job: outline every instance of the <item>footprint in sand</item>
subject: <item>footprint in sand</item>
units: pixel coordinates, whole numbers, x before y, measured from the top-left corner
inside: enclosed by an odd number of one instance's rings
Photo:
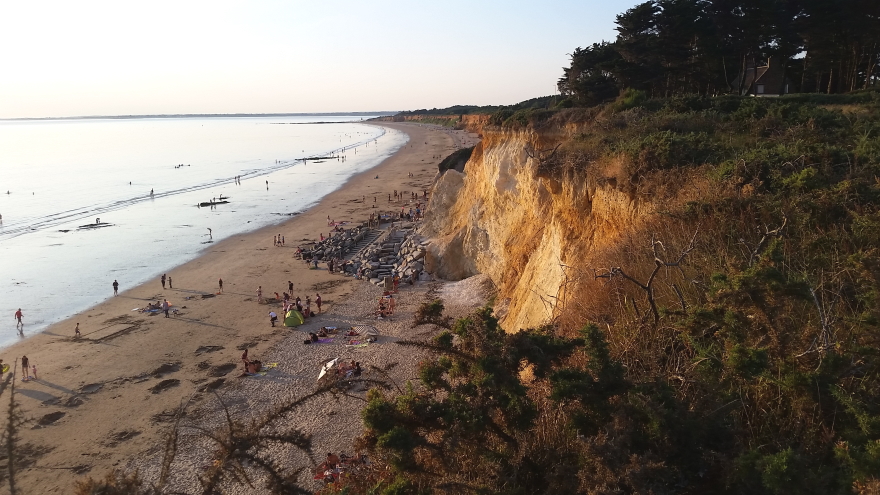
[[[219,351],[224,349],[224,347],[220,346],[200,346],[195,352],[196,355],[200,355],[206,353],[214,352]]]
[[[43,416],[38,420],[38,426],[46,426],[54,423],[66,415],[66,412],[57,411],[56,412],[50,413]]]
[[[94,383],[92,384],[85,385],[81,387],[79,392],[82,394],[92,394],[97,392],[103,387],[103,383]]]
[[[151,372],[150,374],[154,376],[159,377],[165,374],[170,373],[177,372],[180,368],[180,362],[175,362],[171,363],[165,363],[160,366]]]
[[[180,380],[176,379],[167,379],[163,380],[149,389],[153,394],[157,394],[162,392],[170,388],[176,387],[180,384]]]
[[[220,377],[224,376],[228,374],[235,369],[238,365],[230,363],[228,364],[218,365],[213,368],[209,374],[212,377]]]

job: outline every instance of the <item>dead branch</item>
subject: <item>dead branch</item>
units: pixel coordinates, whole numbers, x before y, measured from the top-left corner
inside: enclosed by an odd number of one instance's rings
[[[699,228],[694,233],[689,244],[679,255],[675,261],[666,261],[658,250],[665,250],[663,244],[652,235],[651,242],[651,247],[654,258],[654,268],[646,283],[643,283],[628,274],[620,267],[611,267],[604,273],[600,274],[595,272],[594,278],[605,278],[610,279],[619,277],[629,281],[641,288],[646,294],[648,301],[655,323],[659,321],[659,311],[657,307],[653,288],[653,284],[657,274],[662,268],[678,267],[681,271],[681,265],[685,259],[696,247],[695,243]],[[684,304],[682,300],[683,308]]]
[[[752,249],[749,260],[749,266],[751,267],[766,247],[766,243],[772,238],[780,237],[784,237],[784,230],[787,224],[787,217],[783,214],[783,221],[781,225],[775,229],[770,230],[768,226],[764,225],[764,232],[760,240]],[[748,247],[748,246],[743,239],[739,240]]]

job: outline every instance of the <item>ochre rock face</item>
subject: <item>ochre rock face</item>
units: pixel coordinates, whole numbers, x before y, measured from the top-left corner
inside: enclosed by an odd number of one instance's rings
[[[614,179],[594,180],[540,176],[539,164],[557,144],[568,139],[566,135],[540,135],[531,130],[483,130],[483,138],[466,165],[464,174],[449,170],[436,182],[421,233],[431,239],[426,258],[426,270],[439,278],[456,280],[480,273],[488,274],[500,291],[496,300],[504,309],[500,324],[508,331],[540,326],[551,320],[561,306],[578,295],[566,293],[566,286],[588,265],[593,253],[603,249],[633,229],[636,224],[652,207],[644,202],[639,202],[616,188]]]

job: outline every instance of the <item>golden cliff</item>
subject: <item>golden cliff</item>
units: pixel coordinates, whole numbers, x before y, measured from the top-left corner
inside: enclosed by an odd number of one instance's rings
[[[654,208],[650,201],[642,200],[617,188],[613,164],[606,164],[580,178],[554,178],[541,171],[541,162],[558,146],[570,141],[577,129],[538,133],[532,130],[508,130],[484,128],[482,141],[475,149],[462,174],[452,170],[438,177],[422,229],[422,234],[431,239],[425,266],[427,271],[442,279],[456,280],[480,273],[488,274],[498,288],[496,310],[506,331],[539,326],[553,319],[572,294],[566,293],[575,269],[581,269],[600,259],[595,255],[635,229]]]

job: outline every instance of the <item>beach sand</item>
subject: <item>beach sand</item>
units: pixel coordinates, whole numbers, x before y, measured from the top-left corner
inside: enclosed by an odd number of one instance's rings
[[[175,288],[163,289],[158,279],[134,288],[121,287],[119,295],[2,351],[3,362],[11,363],[25,354],[37,368],[39,379],[23,382],[19,368],[14,393],[28,422],[20,430],[17,483],[26,493],[72,493],[74,482],[86,476],[103,477],[109,470],[148,466],[168,428],[167,416],[188,400],[193,408],[212,409],[213,394],[197,392],[200,387],[222,378],[218,393],[247,397],[251,407],[268,407],[281,398],[271,379],[240,378],[242,349],[248,348],[251,358],[280,360],[276,376],[290,378],[283,386],[284,394],[302,395],[314,389],[315,364],[334,350],[311,351],[301,344],[303,332],[269,324],[268,311],[280,312],[280,305],[258,304],[256,290],[261,285],[264,298],[287,291],[288,281],[294,282],[293,296],[322,296],[325,313],[306,323],[305,329],[337,324],[370,323],[369,310],[379,293],[375,286],[320,269],[310,270],[293,256],[298,244],[328,233],[327,219],[360,223],[372,213],[396,211],[410,203],[387,201],[393,190],[421,192],[430,188],[439,161],[463,142],[470,145],[477,137],[458,131],[411,124],[382,123],[410,134],[410,140],[400,151],[376,167],[358,175],[309,210],[281,224],[230,238],[209,246],[197,259],[168,271]],[[404,321],[422,301],[431,284],[425,283],[401,291],[397,322],[372,322],[391,338],[412,337]],[[316,445],[344,448],[351,432],[360,430],[356,405],[345,408],[352,415],[345,436],[331,433],[315,438]],[[167,319],[161,314],[150,316],[131,310],[167,298],[180,313]],[[389,344],[366,361],[402,360],[397,346]],[[285,236],[286,247],[273,247],[272,240],[277,233]],[[75,325],[79,323],[83,338],[73,339]],[[412,374],[416,363],[407,363],[401,368]],[[217,295],[219,277],[224,281],[224,294]],[[112,294],[111,280],[107,281],[108,295]],[[181,463],[186,463],[186,452],[181,452]],[[9,399],[9,388],[1,396]],[[299,348],[289,346],[299,340]]]

